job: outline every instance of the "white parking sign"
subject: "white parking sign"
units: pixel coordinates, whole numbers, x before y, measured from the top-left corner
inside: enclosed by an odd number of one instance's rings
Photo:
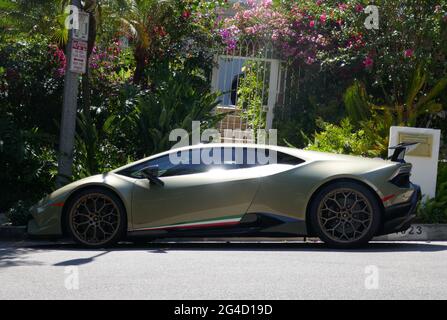
[[[78,17],[79,20],[78,29],[73,29],[73,40],[88,41],[89,31],[89,14],[85,12],[79,12]]]

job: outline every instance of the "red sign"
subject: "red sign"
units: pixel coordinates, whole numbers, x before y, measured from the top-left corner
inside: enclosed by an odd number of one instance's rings
[[[87,42],[83,41],[73,40],[72,43],[71,61],[70,64],[70,71],[76,73],[83,74],[86,72],[87,60],[87,50],[88,46]]]

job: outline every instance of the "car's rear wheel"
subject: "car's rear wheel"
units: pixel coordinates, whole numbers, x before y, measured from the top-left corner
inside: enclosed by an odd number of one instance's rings
[[[316,232],[320,239],[332,247],[343,248],[358,247],[370,241],[377,231],[380,225],[381,213],[379,205],[377,200],[373,193],[366,187],[356,182],[335,182],[321,189],[315,196],[310,208],[310,220],[312,228]]]
[[[113,192],[100,188],[92,188],[81,191],[72,198],[68,204],[66,214],[66,226],[69,233],[74,241],[88,247],[104,247],[112,245],[121,239],[125,231],[126,223],[126,218],[125,209],[119,198]]]

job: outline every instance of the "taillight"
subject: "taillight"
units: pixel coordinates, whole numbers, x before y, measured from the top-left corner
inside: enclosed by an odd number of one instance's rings
[[[407,165],[399,168],[399,170],[393,175],[389,181],[391,183],[401,188],[409,188],[410,186],[411,166]]]

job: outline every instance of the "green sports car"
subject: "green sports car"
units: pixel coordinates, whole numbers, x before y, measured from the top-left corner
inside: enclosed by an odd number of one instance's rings
[[[89,177],[72,183],[53,192],[30,209],[33,217],[28,226],[28,234],[36,236],[70,236],[77,242],[88,247],[99,247],[108,246],[124,239],[148,239],[191,237],[278,237],[317,236],[330,246],[344,248],[365,244],[375,236],[405,230],[410,226],[420,195],[420,188],[409,181],[411,166],[403,160],[405,146],[397,148],[391,160],[374,159],[309,151],[275,146],[224,143],[220,144],[203,144],[170,150],[121,167],[110,172]]]

